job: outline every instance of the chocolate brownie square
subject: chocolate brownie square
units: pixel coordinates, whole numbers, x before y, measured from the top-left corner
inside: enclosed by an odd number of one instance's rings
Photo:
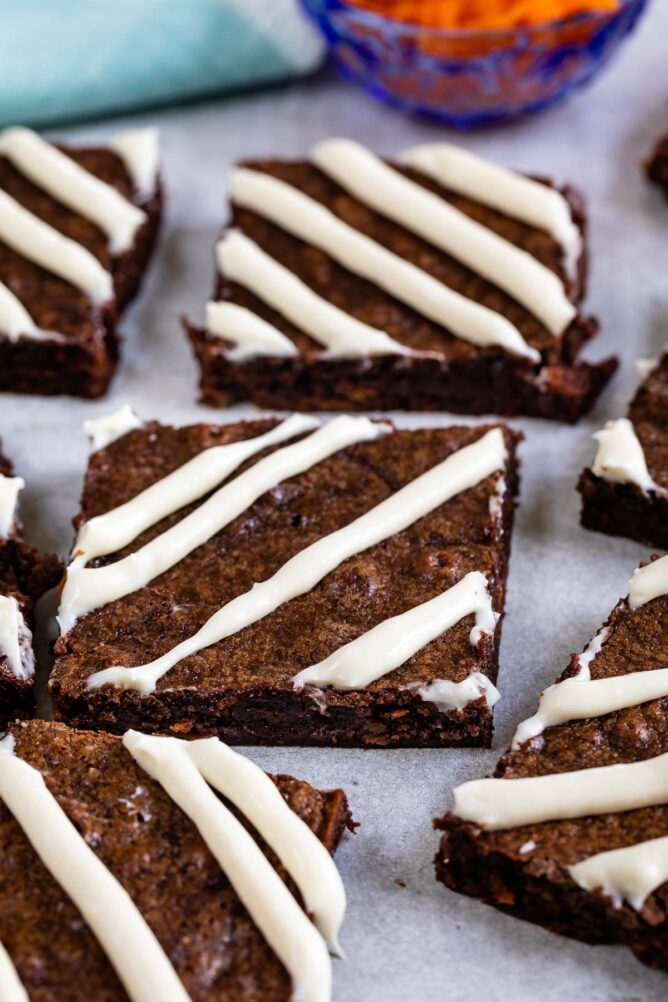
[[[37,720],[12,724],[0,750],[0,877],[2,885],[0,943],[10,966],[0,964],[0,994],[6,999],[7,977],[14,977],[32,999],[93,999],[106,1002],[167,1002],[219,1002],[287,1002],[296,997],[301,967],[318,960],[317,981],[325,986],[332,974],[319,919],[341,920],[345,901],[340,880],[330,858],[351,820],[343,791],[322,792],[291,776],[266,776],[258,767],[222,746],[198,750],[225,766],[211,777],[194,770],[192,783],[208,804],[199,816],[172,789],[157,764],[153,770],[141,753],[156,754],[164,762],[189,755],[182,741],[165,750],[163,738],[146,747],[142,734],[126,736],[125,742],[109,735],[75,731],[62,725]],[[281,918],[294,949],[295,929],[302,932],[291,972],[268,942]],[[243,884],[244,859],[234,858],[239,847],[258,868]],[[294,865],[295,852],[285,842],[289,832],[305,861],[301,874]],[[224,860],[220,861],[220,833],[229,833]],[[258,793],[254,811],[248,809],[247,790]],[[259,807],[274,828],[256,822]],[[39,826],[46,815],[53,829],[44,833]],[[303,994],[302,998],[330,997],[323,991]],[[315,914],[307,917],[302,908],[307,898]],[[211,794],[221,788],[228,789],[225,801]],[[322,887],[331,891],[332,902],[323,902]],[[247,785],[242,790],[229,788],[234,779]]]
[[[12,465],[0,451],[0,730],[10,719],[29,715],[33,708],[34,660],[31,631],[34,604],[44,593],[57,584],[62,572],[62,566],[58,557],[41,554],[24,540],[21,525],[16,515],[16,501],[24,481],[12,475]]]
[[[573,422],[589,410],[617,365],[612,359],[594,365],[577,360],[580,349],[597,331],[597,322],[578,311],[586,286],[586,215],[578,192],[497,168],[461,149],[441,144],[409,151],[397,162],[384,162],[354,142],[331,139],[315,147],[308,161],[250,160],[232,169],[230,180],[232,218],[217,247],[218,274],[205,328],[186,324],[201,371],[201,402],[221,408],[241,400],[276,409],[363,411],[405,409],[479,414],[528,415]]]
[[[120,134],[106,146],[54,146],[26,128],[9,128],[0,133],[0,391],[97,398],[104,395],[118,364],[120,337],[116,327],[123,310],[137,294],[156,240],[161,215],[162,195],[157,162],[157,135],[151,128]]]
[[[588,943],[627,943],[642,962],[668,971],[668,872],[665,861],[668,844],[668,683],[668,556],[639,569],[629,583],[629,597],[618,603],[601,631],[580,656],[574,655],[557,682],[543,693],[537,713],[519,725],[512,746],[499,761],[493,779],[469,782],[455,790],[455,807],[435,824],[444,832],[436,861],[437,876],[451,889],[480,899],[503,911]]]
[[[583,470],[577,488],[582,496],[581,522],[587,528],[613,535],[626,536],[651,546],[668,549],[668,354],[664,353],[659,359],[649,364],[649,370],[629,406],[627,418],[611,422],[596,435],[599,445],[593,468]]]
[[[73,725],[122,732],[129,727],[188,736],[216,734],[233,743],[362,746],[371,747],[489,745],[504,597],[518,474],[516,447],[520,435],[503,426],[430,428],[414,431],[394,430],[390,424],[345,415],[321,426],[314,418],[296,415],[282,423],[269,419],[219,426],[170,427],[151,422],[93,454],[86,474],[77,537],[61,601],[57,658],[50,684],[55,715]]]

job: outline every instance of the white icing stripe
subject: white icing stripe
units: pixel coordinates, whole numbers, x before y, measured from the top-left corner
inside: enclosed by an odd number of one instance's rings
[[[29,180],[61,204],[93,223],[108,236],[112,253],[121,253],[132,246],[137,229],[147,220],[146,214],[112,187],[83,168],[70,157],[29,129],[21,127],[12,127],[0,132],[0,156],[6,157]]]
[[[28,995],[19,978],[16,970],[2,943],[0,943],[0,998],[5,1002],[30,1002]]]
[[[131,406],[126,404],[116,411],[98,418],[86,420],[83,425],[84,434],[90,439],[93,452],[101,450],[133,430],[142,427],[142,422],[135,413]]]
[[[646,491],[658,488],[648,471],[642,446],[636,435],[631,421],[625,418],[607,422],[605,428],[593,435],[598,442],[598,449],[592,468],[595,475],[609,481],[634,484]]]
[[[365,324],[316,294],[294,274],[265,252],[255,243],[238,230],[228,230],[217,244],[217,258],[220,271],[227,278],[247,288],[323,346],[335,357],[364,357],[372,355],[409,354],[409,350],[381,330]],[[222,335],[238,343],[242,352],[244,347],[243,330],[236,335],[234,326],[230,332]],[[246,354],[254,353],[251,341]],[[292,342],[276,331],[293,348]]]
[[[474,822],[487,830],[499,830],[548,821],[578,818],[625,811],[668,803],[668,753],[654,758],[629,764],[618,764],[543,776],[515,779],[484,779],[466,783],[455,789],[455,814],[462,819]]]
[[[610,628],[606,626],[602,628],[596,636],[592,639],[583,652],[579,655],[578,660],[579,667],[577,677],[581,681],[589,681],[591,677],[590,666],[602,649],[610,634]]]
[[[126,891],[89,847],[48,789],[40,772],[4,748],[0,752],[0,797],[21,827],[41,861],[79,910],[104,950],[132,1002],[191,1002],[159,943]]]
[[[4,283],[0,282],[0,334],[6,337],[10,342],[15,343],[22,338],[28,338],[34,340],[62,340],[62,336],[54,332],[43,331],[39,329],[30,315],[21,302]]]
[[[424,701],[434,703],[439,711],[443,713],[455,710],[460,710],[484,696],[488,708],[492,708],[500,698],[500,694],[489,678],[480,672],[474,671],[467,678],[458,683],[448,680],[436,680],[426,686],[421,686],[416,689],[417,693]]]
[[[488,476],[504,467],[507,452],[501,429],[492,429],[471,445],[459,450],[346,526],[318,540],[295,555],[270,578],[254,586],[252,590],[235,598],[211,617],[197,633],[149,664],[131,668],[111,667],[89,677],[88,686],[95,688],[109,683],[146,693],[153,692],[159,679],[183,659],[241,630],[269,614],[284,603],[309,591],[345,560],[405,529],[457,494],[478,484]]]
[[[206,304],[206,327],[208,336],[218,337],[232,342],[237,346],[226,353],[231,360],[240,361],[260,355],[287,357],[299,354],[296,345],[279,330],[250,310],[230,302],[211,301]]]
[[[8,536],[12,529],[16,516],[16,511],[19,492],[25,487],[25,483],[23,479],[19,477],[8,477],[0,474],[0,539]]]
[[[305,907],[322,936],[336,952],[340,953],[338,939],[346,907],[346,898],[342,880],[329,852],[312,830],[287,804],[276,785],[260,767],[216,738],[187,741],[174,738],[148,737],[130,730],[124,737],[124,744],[144,768],[151,769],[155,754],[169,758],[171,751],[184,752],[197,768],[204,780],[237,808],[275,853],[294,881],[304,901]]]
[[[629,583],[629,608],[635,609],[654,599],[668,594],[668,555],[637,569]]]
[[[550,234],[564,249],[566,266],[570,275],[576,271],[578,258],[582,249],[582,239],[567,199],[558,190],[487,161],[460,147],[443,143],[415,147],[403,153],[400,158],[401,162],[431,177],[445,188],[463,195]]]
[[[28,679],[34,675],[34,659],[31,647],[32,635],[26,624],[20,607],[15,597],[0,595],[0,658],[5,657],[12,673],[19,679]]]
[[[651,700],[668,696],[668,669],[656,669],[586,681],[576,678],[567,679],[550,687],[542,694],[537,713],[519,725],[513,741],[514,746],[538,735],[546,728],[575,720],[597,717],[625,708],[635,706]]]
[[[205,543],[248,508],[261,496],[282,482],[303,472],[340,450],[358,442],[372,440],[387,432],[390,428],[363,418],[340,416],[297,443],[274,452],[223,486],[193,512],[138,550],[124,558],[103,567],[87,568],[82,565],[91,557],[90,540],[82,529],[81,540],[77,544],[77,554],[68,571],[59,612],[60,629],[66,633],[80,616],[138,590],[185,558],[191,552]],[[245,443],[245,450],[238,449],[236,455],[253,454],[261,448],[296,434],[295,428],[301,429],[312,424],[312,419],[301,423],[298,418],[291,427],[287,421],[266,435]],[[110,514],[106,526],[119,529],[117,509]],[[156,519],[139,510],[137,516],[151,517],[153,525]],[[93,529],[100,529],[99,521]]]
[[[463,579],[436,597],[392,618],[387,619],[333,653],[320,663],[302,670],[293,679],[295,689],[310,685],[348,691],[362,688],[399,667],[425,646],[469,615],[475,615],[475,626],[471,632],[470,640],[472,645],[477,645],[482,633],[493,634],[496,624],[485,576],[479,572],[470,572]]]
[[[348,270],[365,278],[458,337],[481,346],[497,345],[514,354],[536,361],[540,358],[539,353],[528,345],[516,327],[503,316],[453,291],[424,271],[398,256],[347,224],[319,203],[287,183],[263,173],[244,168],[236,167],[230,173],[230,195],[235,204],[256,212],[305,242],[322,250]]]
[[[142,200],[146,200],[154,194],[157,186],[159,162],[159,137],[158,130],[154,128],[143,128],[123,132],[115,136],[109,144],[110,148],[120,156],[133,181],[137,195]]]
[[[569,867],[569,874],[579,886],[588,891],[600,889],[611,898],[617,907],[625,900],[636,910],[641,910],[647,897],[662,884],[668,880],[668,837],[661,837],[637,844],[597,854]]]
[[[457,209],[442,198],[398,172],[360,144],[347,139],[329,139],[315,145],[309,158],[343,188],[376,211],[423,238],[506,292],[535,316],[554,334],[561,334],[577,313],[558,276],[531,255]]]
[[[19,254],[78,288],[98,304],[111,298],[113,294],[112,276],[86,248],[65,236],[30,212],[3,191],[0,191],[0,239]]]

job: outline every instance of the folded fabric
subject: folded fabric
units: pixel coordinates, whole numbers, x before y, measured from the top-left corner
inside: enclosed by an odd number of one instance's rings
[[[0,123],[44,124],[112,113],[274,82],[314,70],[322,60],[323,45],[300,11],[296,0],[61,0],[56,4],[51,0],[0,0],[0,64],[2,68],[2,87],[0,91]]]

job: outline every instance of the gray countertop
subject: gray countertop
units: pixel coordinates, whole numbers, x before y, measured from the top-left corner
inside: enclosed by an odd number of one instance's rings
[[[427,1002],[484,998],[486,1002],[585,999],[589,1002],[660,1002],[668,991],[668,978],[643,967],[622,947],[588,947],[555,936],[452,893],[435,882],[432,860],[438,842],[430,821],[448,807],[454,784],[489,773],[519,719],[531,712],[539,690],[564,668],[570,652],[582,649],[626,587],[631,572],[649,550],[631,542],[588,533],[579,527],[575,480],[592,455],[591,433],[607,418],[622,414],[635,384],[633,359],[655,354],[668,337],[668,288],[665,281],[668,238],[668,205],[641,177],[639,165],[660,132],[668,130],[667,54],[668,2],[656,0],[640,29],[611,70],[585,94],[535,120],[462,137],[464,144],[505,164],[575,181],[587,195],[591,225],[591,280],[587,308],[600,317],[602,333],[586,353],[593,359],[615,352],[622,359],[621,371],[589,420],[573,428],[537,421],[515,421],[524,432],[522,494],[513,546],[499,685],[502,695],[493,750],[390,751],[251,749],[251,757],[273,771],[289,771],[320,786],[345,786],[361,829],[341,846],[338,858],[350,899],[343,939],[348,961],[335,961],[335,1001],[347,1002]],[[390,111],[325,71],[320,77],[282,89],[149,114],[68,131],[78,138],[104,137],[127,125],[156,123],[161,130],[168,206],[161,246],[142,295],[122,324],[126,337],[123,363],[108,400],[93,404],[70,400],[2,397],[0,433],[28,484],[21,509],[32,540],[45,547],[67,552],[87,453],[81,422],[129,401],[141,415],[179,423],[246,416],[248,407],[217,414],[195,404],[196,370],[178,320],[183,313],[199,320],[212,286],[214,240],[225,215],[225,176],[230,162],[242,156],[301,155],[315,140],[337,134],[358,137],[379,151],[393,153],[408,145],[453,136],[434,125]],[[448,416],[400,415],[400,425],[448,424]],[[44,614],[40,640],[44,652],[52,621]]]

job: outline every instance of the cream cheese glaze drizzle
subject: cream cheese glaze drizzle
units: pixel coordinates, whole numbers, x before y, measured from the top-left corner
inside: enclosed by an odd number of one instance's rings
[[[479,572],[470,572],[456,584],[434,598],[390,619],[385,620],[334,652],[322,662],[302,670],[292,679],[296,689],[308,685],[349,691],[363,688],[397,668],[430,642],[469,615],[475,615],[475,624],[470,635],[470,643],[476,647],[483,633],[493,634],[498,617],[493,610],[485,576]]]
[[[183,659],[226,638],[266,616],[284,603],[311,590],[329,573],[347,559],[403,530],[460,492],[473,486],[504,467],[506,448],[501,429],[491,429],[474,443],[459,450],[344,527],[318,540],[295,555],[271,577],[231,600],[209,619],[199,631],[149,664],[133,667],[112,667],[93,674],[88,680],[89,687],[97,688],[108,683],[150,694],[162,677]]]
[[[348,270],[372,282],[422,315],[447,329],[455,336],[481,346],[499,346],[514,354],[536,362],[540,360],[540,354],[528,345],[516,327],[502,315],[454,291],[427,273],[347,224],[323,205],[288,183],[258,171],[237,167],[232,170],[230,177],[230,195],[235,205],[254,211],[303,241],[319,248]]]
[[[444,143],[436,143],[416,147],[404,152],[399,158],[402,163],[427,175],[447,189],[497,210],[504,214],[550,234],[563,248],[566,267],[569,274],[574,274],[582,247],[582,238],[573,217],[571,207],[562,193],[554,188],[492,163],[458,146]]]
[[[410,354],[409,350],[382,331],[358,320],[351,315],[318,295],[289,270],[269,255],[239,230],[228,230],[217,244],[217,259],[220,270],[226,278],[244,286],[327,349],[331,357],[362,357],[387,354]],[[234,304],[219,303],[208,306],[229,307],[214,314],[213,320],[218,322],[215,331],[207,321],[207,330],[237,343],[238,347],[230,356],[238,358],[256,354],[263,349],[260,334],[262,330],[270,354],[295,354],[295,344],[276,328],[248,311],[255,318],[256,324],[250,328],[250,321],[238,326],[239,315],[228,309]]]
[[[168,737],[149,737],[130,731],[124,737],[124,745],[143,768],[157,781],[197,827],[212,854],[217,859],[247,911],[292,978],[295,998],[303,1002],[329,1002],[331,991],[331,965],[323,935],[336,947],[346,902],[342,883],[328,852],[304,822],[293,813],[268,775],[214,738],[190,742]],[[213,791],[211,786],[233,803],[274,849],[299,888],[308,910],[313,909],[314,919],[312,923],[248,831]]]
[[[426,240],[506,292],[535,316],[554,334],[561,334],[577,313],[558,276],[531,255],[465,214],[431,191],[403,175],[358,143],[345,139],[329,139],[318,144],[311,151],[310,158],[319,168],[366,205]]]
[[[107,235],[111,253],[120,253],[127,250],[133,243],[137,230],[147,219],[146,213],[123,196],[113,187],[80,166],[76,161],[29,129],[21,127],[12,127],[0,132],[0,156],[6,157],[27,178],[57,201],[93,223]]]
[[[272,453],[220,488],[196,509],[160,535],[129,555],[103,567],[86,568],[86,562],[96,556],[115,551],[137,536],[136,527],[156,523],[160,517],[178,509],[177,499],[203,494],[204,477],[194,484],[189,480],[194,465],[211,468],[216,465],[227,474],[245,459],[263,449],[292,437],[317,424],[314,419],[295,415],[266,434],[234,445],[220,447],[221,453],[208,457],[208,450],[127,504],[84,525],[75,546],[75,556],[68,570],[58,616],[62,632],[67,632],[80,616],[134,592],[182,560],[195,549],[205,543],[264,494],[285,480],[302,473],[347,446],[377,438],[389,430],[388,426],[364,418],[338,417],[295,444]],[[153,505],[147,506],[147,492]]]
[[[133,430],[140,428],[143,424],[131,407],[126,404],[116,411],[97,418],[86,420],[83,425],[84,434],[89,438],[94,452],[106,447]]]
[[[606,427],[593,435],[599,444],[592,469],[594,474],[608,481],[635,484],[644,491],[653,490],[660,490],[649,473],[643,449],[630,420],[623,418],[607,422]]]
[[[0,539],[7,537],[10,533],[14,524],[16,516],[16,510],[19,492],[25,487],[25,483],[23,479],[19,477],[10,477],[0,474]]]
[[[0,280],[0,334],[7,338],[10,342],[15,343],[22,338],[28,338],[34,340],[61,340],[62,336],[55,332],[45,331],[38,328],[31,316],[21,302],[8,287]]]
[[[28,995],[20,980],[12,961],[2,943],[0,941],[0,997],[5,1002],[30,1002]]]
[[[25,622],[19,603],[15,597],[0,595],[0,658],[5,657],[12,673],[19,679],[29,679],[34,673],[34,658],[31,647],[32,635]]]
[[[37,854],[53,877],[77,907],[102,946],[132,1002],[191,1002],[189,997],[158,941],[127,892],[89,847],[48,789],[40,772],[15,755],[6,741],[0,749],[0,796],[20,826]]]

